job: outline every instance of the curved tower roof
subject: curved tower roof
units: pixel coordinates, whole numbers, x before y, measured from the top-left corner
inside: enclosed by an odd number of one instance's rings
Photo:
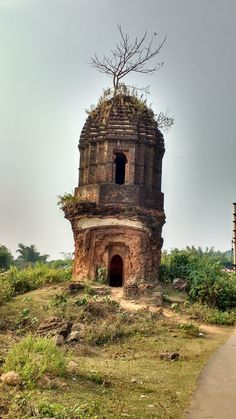
[[[100,101],[96,108],[91,112],[84,125],[80,138],[80,145],[83,146],[92,142],[96,141],[100,142],[108,140],[114,141],[139,142],[153,142],[158,143],[160,149],[164,152],[164,143],[162,134],[158,128],[153,111],[142,101],[136,97],[122,94],[120,94],[115,97],[107,100]]]

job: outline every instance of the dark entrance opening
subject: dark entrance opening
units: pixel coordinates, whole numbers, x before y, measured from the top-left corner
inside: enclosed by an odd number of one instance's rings
[[[118,255],[114,255],[111,260],[110,263],[109,278],[109,282],[110,286],[115,287],[121,287],[123,283],[123,263],[122,258]]]
[[[118,152],[120,153],[116,153],[115,164],[115,183],[121,185],[125,183],[125,166],[127,162],[126,156],[122,153]]]

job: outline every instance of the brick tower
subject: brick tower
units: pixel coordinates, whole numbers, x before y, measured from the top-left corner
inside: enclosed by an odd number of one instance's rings
[[[165,218],[163,207],[163,194],[161,190],[162,162],[164,151],[164,142],[163,137],[157,126],[152,110],[143,102],[136,97],[125,94],[119,94],[113,98],[103,100],[90,114],[86,121],[81,134],[79,145],[80,154],[79,185],[75,189],[73,198],[64,202],[63,207],[66,218],[71,222],[75,243],[74,278],[80,280],[93,279],[102,274],[107,283],[113,286],[121,286],[136,282],[141,279],[154,282],[158,281],[162,242],[161,233]]]

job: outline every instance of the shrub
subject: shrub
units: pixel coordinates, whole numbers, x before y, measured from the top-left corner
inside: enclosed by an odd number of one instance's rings
[[[178,326],[181,331],[182,331],[184,336],[189,337],[195,337],[199,336],[200,331],[198,326],[197,326],[192,323],[182,323]]]
[[[209,307],[208,305],[199,303],[196,303],[189,306],[187,310],[191,317],[192,318],[206,323],[220,325],[234,325],[236,322],[236,309],[229,311],[222,311],[216,308]]]
[[[181,250],[175,249],[170,254],[163,252],[162,259],[160,269],[160,280],[163,282],[171,283],[174,278],[188,278],[190,273],[194,267],[198,264],[198,258],[190,252],[186,250]]]
[[[203,252],[198,249],[191,248],[189,249],[180,251],[176,249],[169,254],[163,253],[162,262],[160,269],[160,279],[165,282],[172,282],[174,278],[179,277],[187,279],[187,291],[192,302],[200,302],[224,311],[230,310],[236,307],[236,277],[235,273],[230,274],[223,272],[221,263],[216,261],[216,257],[213,251],[213,257],[210,251]]]
[[[207,263],[201,266],[201,268],[196,271],[191,272],[190,277],[189,296],[191,301],[200,301],[201,303],[205,303],[211,306],[216,307],[223,311],[232,309],[236,307],[236,278],[235,274],[230,274],[222,272],[221,267],[218,263]]]
[[[66,369],[65,357],[63,351],[56,346],[50,339],[39,337],[34,337],[29,335],[13,346],[7,354],[3,368],[5,372],[13,370],[19,373],[23,380],[28,385],[35,385],[39,379],[42,378],[45,373],[50,373],[57,376],[61,376],[65,375]]]
[[[11,267],[10,270],[0,276],[0,302],[6,301],[10,297],[36,289],[44,285],[48,284],[59,283],[70,280],[72,271],[71,272],[71,268],[64,269],[60,269],[52,268],[44,264],[37,264],[34,266],[23,269],[19,269],[15,267]]]

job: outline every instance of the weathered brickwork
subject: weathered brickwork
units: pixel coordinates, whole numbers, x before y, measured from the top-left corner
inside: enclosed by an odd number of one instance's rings
[[[164,142],[162,134],[158,129],[152,111],[136,98],[120,95],[100,105],[89,116],[82,131],[79,144],[80,154],[80,169],[79,184],[76,188],[74,201],[64,206],[65,217],[71,221],[75,243],[74,278],[79,280],[94,279],[102,274],[107,282],[114,286],[128,285],[140,279],[158,281],[158,276],[162,243],[161,233],[165,218],[163,207],[163,195],[161,189],[162,160],[164,152]]]

